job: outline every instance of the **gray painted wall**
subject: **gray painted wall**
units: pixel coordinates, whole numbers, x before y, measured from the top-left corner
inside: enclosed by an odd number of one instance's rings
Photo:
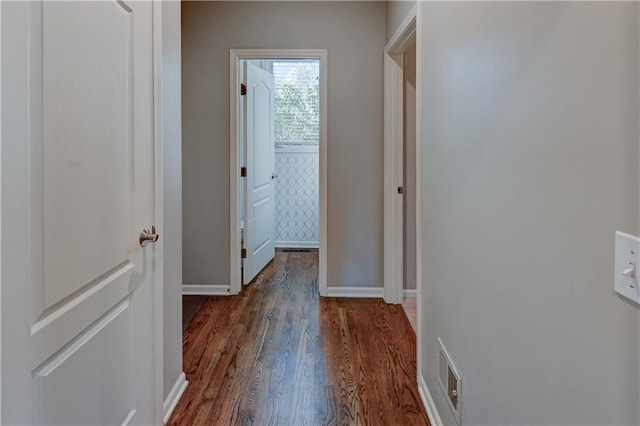
[[[416,283],[416,167],[417,163],[416,154],[416,46],[414,42],[403,54],[404,91],[403,104],[404,111],[403,118],[403,134],[404,138],[403,151],[403,160],[404,164],[403,175],[404,194],[403,199],[403,232],[404,254],[403,258],[404,278],[403,289],[416,289]]]
[[[386,40],[387,42],[392,36],[409,11],[416,3],[416,1],[411,1],[400,0],[396,1],[385,1],[386,9],[386,20],[385,24]]]
[[[182,306],[181,302],[182,266],[182,220],[181,197],[182,188],[181,167],[181,51],[180,2],[165,0],[162,4],[162,120],[163,178],[164,193],[163,206],[164,225],[160,235],[163,240],[164,280],[164,381],[164,397],[166,398],[182,371]]]
[[[613,290],[613,245],[615,229],[638,235],[639,172],[638,133],[638,3],[497,3],[471,2],[467,3],[425,3],[421,21],[422,93],[424,133],[423,278],[424,375],[445,423],[454,423],[437,385],[437,336],[443,339],[463,377],[463,424],[600,424],[639,424],[639,308],[617,297]]]
[[[385,2],[219,2],[186,2],[182,4],[183,96],[183,179],[184,283],[229,285],[229,48],[328,48],[328,286],[382,286],[382,246],[383,58],[382,54],[385,42]]]

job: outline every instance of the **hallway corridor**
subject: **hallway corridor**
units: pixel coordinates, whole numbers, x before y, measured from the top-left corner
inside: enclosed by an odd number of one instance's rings
[[[170,420],[169,425],[343,425],[352,424],[375,425],[428,425],[426,414],[421,404],[416,381],[415,335],[400,305],[387,305],[380,299],[349,299],[319,298],[317,283],[317,253],[288,253],[277,250],[275,260],[237,297],[210,297],[184,332],[184,368],[189,385]]]

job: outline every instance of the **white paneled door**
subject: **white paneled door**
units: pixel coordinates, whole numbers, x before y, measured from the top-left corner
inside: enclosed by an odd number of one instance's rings
[[[245,179],[245,221],[244,244],[246,255],[243,266],[243,283],[248,284],[275,256],[274,176],[274,155],[275,151],[274,138],[274,79],[271,74],[250,63],[245,63],[245,78],[247,89],[244,99],[246,147],[245,154],[245,163],[247,167],[247,175]]]
[[[155,244],[141,246],[140,235],[143,228],[150,228],[154,220],[153,69],[152,2],[100,1],[51,2],[2,3],[2,424],[75,425],[153,424],[155,420],[154,345],[153,295]]]

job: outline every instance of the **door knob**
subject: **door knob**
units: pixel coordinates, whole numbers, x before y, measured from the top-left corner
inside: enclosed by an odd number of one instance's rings
[[[141,246],[144,247],[148,244],[156,242],[159,238],[159,234],[156,233],[156,229],[153,225],[150,232],[148,229],[143,229],[141,233],[140,232],[139,241]]]

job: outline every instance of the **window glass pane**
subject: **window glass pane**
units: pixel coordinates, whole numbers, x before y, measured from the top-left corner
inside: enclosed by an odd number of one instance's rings
[[[273,61],[273,71],[275,86],[275,139],[278,144],[288,143],[299,144],[319,144],[319,60],[307,61]]]

